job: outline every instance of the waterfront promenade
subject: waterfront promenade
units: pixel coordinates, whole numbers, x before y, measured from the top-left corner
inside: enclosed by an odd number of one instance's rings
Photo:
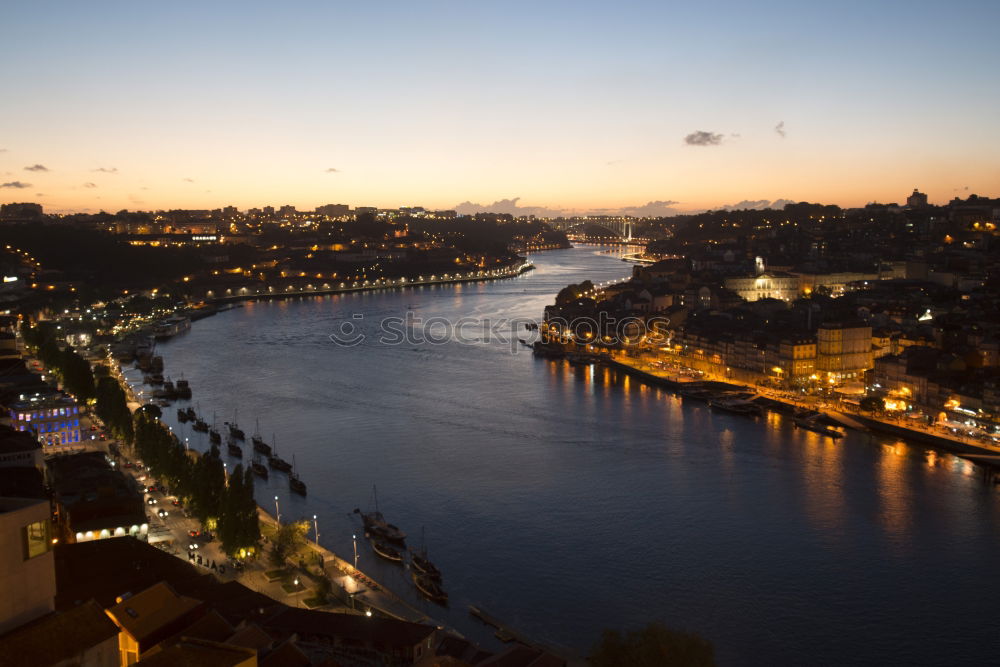
[[[494,270],[427,276],[421,276],[415,279],[403,278],[341,282],[336,285],[326,283],[295,288],[291,286],[284,290],[270,286],[265,290],[258,287],[250,287],[218,289],[208,289],[203,296],[207,303],[228,303],[244,301],[280,299],[308,296],[318,296],[357,292],[439,285],[479,282],[516,277],[533,269],[534,265],[526,261],[515,265]]]
[[[903,438],[949,451],[958,455],[976,455],[975,461],[993,467],[998,467],[998,463],[980,457],[984,455],[1000,455],[1000,447],[974,438],[954,434],[932,427],[913,419],[882,417],[863,414],[854,406],[840,404],[835,408],[830,405],[818,404],[814,396],[809,400],[804,400],[789,393],[771,388],[754,386],[753,390],[759,395],[785,407],[788,413],[797,409],[812,410],[821,413],[831,420],[849,428],[871,431]],[[609,365],[650,384],[676,391],[681,389],[687,384],[698,382],[695,378],[685,375],[679,370],[675,371],[655,365],[644,357],[609,356]],[[733,384],[731,378],[721,378],[703,370],[703,380],[727,384],[734,391],[745,389],[743,385]]]

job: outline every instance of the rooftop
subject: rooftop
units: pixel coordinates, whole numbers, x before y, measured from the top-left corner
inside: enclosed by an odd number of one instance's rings
[[[161,582],[137,594],[127,597],[106,611],[124,630],[141,644],[146,640],[155,636],[180,619],[188,615],[202,604],[200,601],[177,594],[168,584]]]
[[[101,607],[92,600],[64,611],[51,613],[16,629],[0,638],[0,654],[8,667],[46,665],[55,664],[73,659],[85,650],[117,635],[118,629],[106,615]]]

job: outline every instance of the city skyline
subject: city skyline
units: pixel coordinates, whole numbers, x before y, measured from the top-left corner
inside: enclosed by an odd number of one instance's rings
[[[477,209],[538,215],[598,212],[667,215],[763,201],[811,201],[855,207],[874,201],[900,201],[916,186],[938,204],[974,193],[990,196],[1000,185],[1000,163],[990,149],[1000,138],[993,111],[1000,96],[992,71],[1000,51],[988,33],[1000,10],[994,3],[971,1],[945,7],[932,3],[805,7],[782,1],[751,9],[729,1],[698,8],[636,2],[612,8],[593,3],[488,6],[387,4],[379,8],[303,3],[279,14],[267,5],[142,7],[20,6],[8,10],[12,36],[2,46],[5,88],[20,92],[0,110],[0,202],[36,201],[55,213],[293,204],[305,210],[334,201],[387,208],[414,203],[432,209]]]

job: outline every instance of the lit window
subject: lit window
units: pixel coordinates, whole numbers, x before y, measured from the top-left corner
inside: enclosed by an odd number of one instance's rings
[[[49,526],[49,521],[39,521],[25,526],[22,530],[23,551],[25,560],[44,554],[50,549]]]

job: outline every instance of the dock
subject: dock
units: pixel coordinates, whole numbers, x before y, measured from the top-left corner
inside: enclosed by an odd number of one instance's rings
[[[496,638],[506,643],[514,641],[525,646],[544,651],[551,651],[548,647],[536,643],[520,632],[506,625],[494,616],[488,613],[481,608],[470,604],[469,609],[470,614],[480,620],[485,624],[493,627],[498,630],[495,634]]]

